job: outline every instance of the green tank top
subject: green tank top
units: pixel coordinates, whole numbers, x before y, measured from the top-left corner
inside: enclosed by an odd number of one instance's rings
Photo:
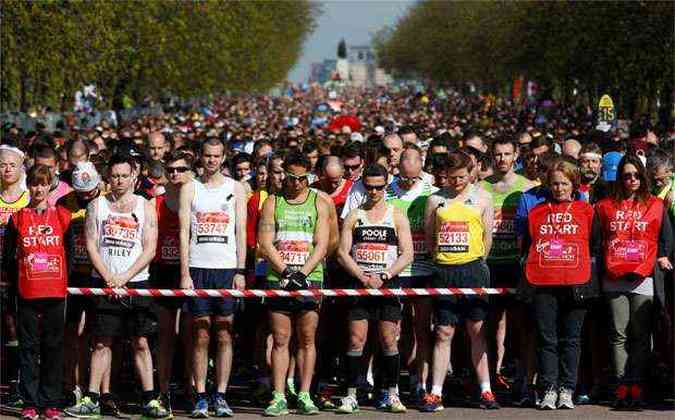
[[[493,200],[494,210],[493,237],[491,251],[487,258],[488,263],[501,264],[513,263],[517,262],[520,252],[517,242],[517,238],[515,226],[515,215],[521,195],[527,184],[527,179],[521,175],[517,175],[517,179],[508,191],[499,192],[494,189],[495,185],[485,180],[481,182],[482,188],[491,194]]]
[[[291,204],[281,195],[276,195],[274,216],[276,229],[274,244],[282,259],[289,269],[296,271],[300,270],[314,250],[314,235],[317,222],[317,215],[316,202],[318,195],[316,191],[310,190],[306,200],[300,204]],[[309,275],[307,280],[321,288],[323,280],[323,264],[319,263]],[[272,270],[270,265],[267,272],[267,281],[277,283],[280,279],[279,274]]]
[[[425,240],[424,214],[428,197],[439,189],[424,181],[419,185],[409,191],[403,191],[395,180],[388,186],[385,197],[386,201],[398,208],[408,217],[412,236],[414,253],[414,261],[404,269],[399,275],[400,277],[429,276],[433,274],[433,262]]]

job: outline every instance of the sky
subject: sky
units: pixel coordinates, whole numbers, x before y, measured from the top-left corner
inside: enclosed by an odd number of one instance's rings
[[[289,79],[293,82],[305,82],[309,76],[310,64],[314,62],[319,62],[326,58],[335,58],[338,44],[341,38],[345,38],[347,45],[366,45],[370,44],[371,35],[384,26],[394,24],[399,17],[403,15],[408,7],[416,2],[412,0],[369,0],[363,1],[343,0],[331,0],[327,1],[321,1],[323,12],[317,21],[317,27],[314,32],[305,43],[303,53],[298,63],[289,74]]]

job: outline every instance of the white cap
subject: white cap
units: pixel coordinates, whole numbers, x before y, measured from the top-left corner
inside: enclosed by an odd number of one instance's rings
[[[355,132],[351,134],[350,139],[351,141],[362,142],[364,141],[364,139],[361,133],[357,132]]]
[[[74,190],[82,192],[88,192],[93,190],[99,186],[101,179],[93,163],[88,161],[86,162],[78,162],[72,173],[72,185]]]
[[[380,126],[376,126],[374,129],[375,133],[377,133],[379,135],[384,135],[385,131],[384,127]]]

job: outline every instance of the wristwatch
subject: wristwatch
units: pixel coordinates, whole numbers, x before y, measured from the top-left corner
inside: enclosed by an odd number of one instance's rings
[[[390,278],[390,277],[389,273],[385,272],[383,272],[379,274],[380,280],[384,282],[388,281]]]

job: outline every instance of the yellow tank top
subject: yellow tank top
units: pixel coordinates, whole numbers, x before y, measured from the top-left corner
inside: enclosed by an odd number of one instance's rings
[[[0,195],[0,225],[6,225],[11,215],[29,204],[30,200],[28,191],[23,191],[23,192],[18,199],[12,202],[7,202],[3,200]]]
[[[0,250],[2,250],[4,246],[4,239],[7,223],[12,215],[29,204],[30,201],[29,192],[24,190],[18,199],[12,202],[7,202],[0,197]],[[0,264],[2,261],[2,254],[0,251]],[[0,277],[3,277],[1,273]]]
[[[474,188],[465,201],[461,202],[457,201],[442,204],[436,210],[436,245],[434,260],[438,265],[458,265],[468,263],[485,256],[485,251],[483,239],[484,228],[478,200],[477,190]]]

